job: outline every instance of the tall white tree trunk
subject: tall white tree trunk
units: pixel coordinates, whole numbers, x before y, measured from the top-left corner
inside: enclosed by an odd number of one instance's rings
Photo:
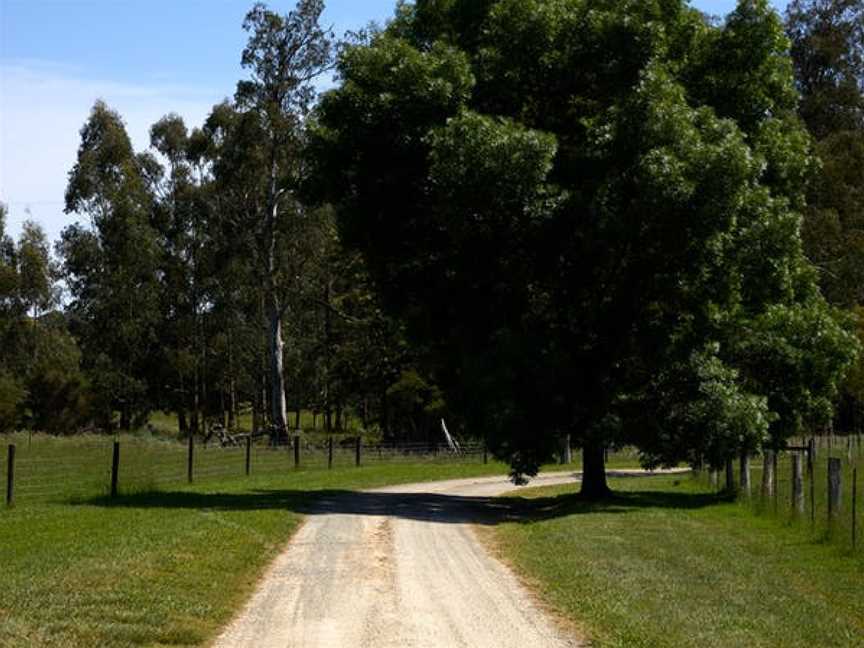
[[[287,429],[287,406],[285,393],[284,370],[284,342],[282,336],[282,320],[281,313],[275,298],[271,298],[268,310],[270,347],[271,401],[273,424],[278,428],[281,436]]]
[[[269,338],[271,393],[272,423],[278,429],[280,437],[287,434],[288,425],[284,373],[284,343],[282,335],[282,310],[277,292],[276,279],[277,266],[276,253],[278,209],[279,198],[276,180],[277,169],[274,142],[274,149],[271,153],[271,175],[268,193],[268,203],[266,227],[267,241],[267,275],[266,280],[267,294],[266,298],[269,327]]]

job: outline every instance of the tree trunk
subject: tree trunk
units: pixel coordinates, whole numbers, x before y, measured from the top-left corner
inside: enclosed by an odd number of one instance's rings
[[[259,387],[257,397],[259,404],[259,416],[262,428],[266,428],[270,422],[267,412],[268,412],[267,381],[267,358],[262,356],[262,369],[259,378]]]
[[[559,459],[560,465],[569,465],[572,461],[572,451],[570,446],[571,438],[570,434],[565,434],[561,441],[561,449]]]
[[[189,429],[185,410],[182,409],[177,413],[178,417],[178,425],[180,434],[183,438],[188,436]]]
[[[325,429],[328,433],[333,430],[331,393],[331,376],[332,354],[332,316],[330,307],[332,292],[332,280],[328,277],[325,286],[324,300],[325,304],[324,317],[324,388],[323,392],[324,398],[324,421]]]
[[[237,411],[236,382],[234,377],[233,360],[233,346],[230,325],[227,328],[228,375],[228,415],[227,426],[229,430],[234,430],[237,426]]]
[[[263,427],[263,425],[260,414],[260,408],[258,407],[257,398],[254,398],[252,405],[252,429],[253,433],[260,431]]]
[[[131,431],[131,413],[130,406],[125,401],[121,406],[120,429],[126,431]]]
[[[607,485],[605,467],[605,448],[602,442],[597,439],[586,440],[583,449],[583,473],[581,490],[580,494],[584,498],[592,500],[602,499],[611,495],[611,491]]]
[[[284,377],[284,344],[282,336],[282,319],[279,307],[274,295],[270,295],[268,301],[268,312],[269,326],[271,395],[272,423],[278,429],[280,436],[286,434],[288,424]]]
[[[763,499],[773,498],[775,485],[774,464],[775,451],[771,450],[765,450],[763,456],[763,470],[761,491]]]
[[[734,479],[734,472],[733,461],[731,457],[728,457],[725,464],[726,482],[725,489],[727,493],[734,493],[737,491]]]
[[[227,412],[226,408],[225,387],[223,384],[219,390],[220,408],[220,413],[219,424],[224,427],[228,426],[227,425]]]
[[[197,434],[200,430],[200,380],[198,367],[196,366],[194,373],[191,424],[192,433]]]
[[[740,472],[739,476],[740,480],[740,487],[743,494],[748,497],[751,495],[750,462],[749,453],[743,451],[740,456]]]
[[[389,408],[387,393],[386,389],[383,389],[381,396],[381,413],[383,437],[388,440],[391,440]]]
[[[228,427],[231,431],[237,428],[237,411],[236,388],[235,380],[232,377],[229,382],[229,391],[228,414]]]
[[[272,422],[279,436],[287,435],[288,418],[285,392],[284,365],[284,343],[282,333],[282,322],[283,312],[279,299],[276,281],[277,269],[276,253],[280,194],[278,187],[277,141],[273,137],[270,144],[270,176],[268,185],[266,211],[264,215],[265,223],[266,260],[265,295],[269,337],[270,365],[270,387]]]

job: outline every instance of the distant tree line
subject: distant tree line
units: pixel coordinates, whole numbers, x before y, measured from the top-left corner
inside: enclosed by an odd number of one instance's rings
[[[864,410],[864,366],[857,353],[864,340],[864,8],[859,0],[793,0],[783,21],[765,0],[745,0],[723,21],[705,16],[681,0],[423,0],[399,4],[393,21],[339,43],[320,23],[322,0],[302,0],[284,17],[256,4],[243,23],[250,37],[241,59],[250,77],[196,129],[170,114],[152,126],[150,150],[134,152],[120,116],[98,101],[84,127],[66,195],[66,209],[87,219],[64,230],[53,261],[41,229],[28,223],[17,244],[4,236],[0,250],[0,426],[66,430],[139,426],[155,409],[176,413],[184,433],[199,433],[207,419],[234,426],[241,406],[252,408],[256,427],[289,430],[291,410],[314,409],[336,430],[348,410],[386,435],[424,438],[444,412],[510,462],[516,479],[532,474],[569,439],[585,450],[585,494],[604,495],[603,450],[610,445],[636,444],[649,465],[686,461],[719,465],[737,454],[778,446],[805,430],[858,425]],[[333,70],[337,87],[317,98],[314,81]]]
[[[856,315],[856,336],[864,344],[864,4],[859,0],[794,0],[787,9],[786,31],[790,40],[797,87],[801,94],[799,113],[812,137],[814,153],[819,162],[809,185],[803,223],[803,240],[808,257],[817,268],[822,291],[828,301]],[[864,424],[864,358],[860,358],[844,381],[836,422],[844,430],[861,429]]]
[[[279,16],[256,4],[243,23],[251,38],[241,58],[251,78],[238,84],[235,99],[216,105],[202,127],[189,129],[177,114],[169,114],[151,126],[149,150],[135,152],[120,115],[98,100],[83,127],[76,164],[69,174],[65,211],[85,218],[63,230],[53,261],[45,235],[36,223],[26,223],[18,244],[3,235],[0,274],[2,355],[0,359],[0,430],[23,426],[68,434],[87,427],[103,430],[139,428],[156,409],[177,414],[181,433],[203,433],[206,420],[235,427],[241,408],[252,409],[254,428],[283,432],[296,426],[300,408],[320,413],[322,429],[342,430],[349,410],[365,429],[378,429],[387,437],[427,438],[434,418],[444,412],[440,395],[419,367],[417,350],[408,346],[401,325],[383,312],[361,256],[344,248],[330,208],[308,205],[299,196],[307,166],[303,157],[308,113],[314,101],[313,82],[332,66],[334,37],[317,26],[323,2],[304,0],[288,16]]]

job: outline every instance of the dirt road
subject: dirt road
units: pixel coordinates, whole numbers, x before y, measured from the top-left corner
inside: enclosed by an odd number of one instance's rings
[[[559,633],[508,569],[490,555],[478,543],[471,525],[489,523],[500,517],[500,505],[493,496],[517,489],[504,478],[494,477],[400,486],[359,493],[340,494],[318,501],[308,509],[308,519],[270,569],[244,610],[216,641],[216,648],[412,648],[416,647],[443,648],[554,648],[579,645]],[[573,482],[578,476],[573,473],[555,473],[533,480],[531,486]]]

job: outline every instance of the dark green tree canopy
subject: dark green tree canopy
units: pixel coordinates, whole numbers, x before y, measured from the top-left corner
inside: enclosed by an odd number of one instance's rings
[[[820,285],[828,302],[857,313],[859,320],[858,333],[861,340],[861,306],[864,302],[864,144],[864,5],[858,0],[796,0],[790,4],[787,13],[787,33],[790,39],[797,84],[801,92],[800,113],[816,142],[816,152],[822,164],[810,187],[805,215],[804,240],[806,254],[818,269]],[[864,406],[860,377],[864,367],[861,358],[844,388],[845,396],[837,415],[837,423],[844,427],[854,422]]]
[[[512,461],[515,477],[536,472],[563,434],[574,434],[586,449],[586,492],[602,494],[602,446],[632,441],[641,447],[649,464],[704,457],[716,465],[733,453],[769,443],[780,444],[803,423],[825,419],[840,377],[855,355],[855,340],[822,298],[801,248],[800,225],[806,181],[813,171],[810,140],[797,119],[792,67],[781,21],[765,0],[743,1],[721,26],[711,24],[680,0],[420,0],[400,6],[395,20],[368,43],[347,48],[339,62],[340,86],[322,98],[310,147],[319,195],[335,203],[348,242],[364,253],[389,307],[406,321],[413,336],[433,349],[439,381],[477,430],[488,430],[498,453]]]

